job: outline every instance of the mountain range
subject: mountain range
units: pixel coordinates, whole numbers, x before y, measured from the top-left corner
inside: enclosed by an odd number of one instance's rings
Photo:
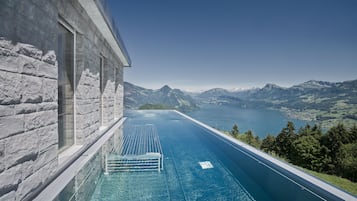
[[[173,89],[166,85],[161,88],[157,90],[143,88],[127,82],[124,82],[124,107],[128,109],[138,109],[142,107],[147,108],[155,109],[160,108],[171,109],[175,109],[184,112],[192,110],[198,108],[195,101],[191,96],[184,93],[178,89]]]
[[[166,85],[158,90],[146,89],[126,82],[124,85],[125,91],[125,98],[124,103],[126,108],[136,109],[145,104],[161,104],[173,109],[184,111],[196,110],[200,104],[207,104],[228,105],[245,108],[266,108],[279,110],[291,117],[311,121],[316,121],[323,124],[322,126],[327,127],[338,122],[347,122],[347,124],[353,124],[357,122],[357,80],[338,82],[331,82],[311,80],[291,87],[281,87],[275,84],[267,84],[261,88],[257,88],[241,91],[231,91],[220,88],[215,88],[199,93],[186,93],[178,89],[172,89]]]

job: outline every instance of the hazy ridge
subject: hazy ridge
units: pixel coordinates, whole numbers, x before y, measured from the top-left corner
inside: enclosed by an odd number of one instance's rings
[[[311,80],[306,82],[286,88],[273,84],[266,84],[264,87],[241,91],[231,91],[220,88],[215,88],[199,93],[186,93],[179,89],[172,89],[166,85],[157,90],[148,89],[125,82],[124,86],[125,90],[125,98],[124,103],[126,108],[137,109],[141,106],[147,104],[161,104],[173,109],[177,109],[183,111],[189,111],[195,109],[201,104],[231,105],[244,108],[267,108],[280,110],[288,116],[304,120],[315,121],[322,124],[323,127],[330,127],[340,122],[351,125],[357,122],[357,80],[338,82],[331,82]]]
[[[166,85],[161,88],[157,90],[143,88],[127,82],[124,82],[124,107],[128,109],[138,109],[141,107],[150,105],[152,108],[150,109],[155,109],[156,107],[163,108],[172,109],[176,109],[184,112],[192,110],[198,108],[195,100],[191,96],[184,93],[178,89],[173,89]]]

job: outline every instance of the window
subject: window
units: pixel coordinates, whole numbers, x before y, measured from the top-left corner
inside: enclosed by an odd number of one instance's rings
[[[101,55],[100,58],[100,67],[99,71],[100,81],[100,99],[99,108],[100,122],[100,126],[104,126],[103,113],[104,102],[103,98],[104,90],[104,59]]]
[[[58,49],[57,53],[58,69],[58,146],[60,152],[64,150],[70,146],[74,144],[74,85],[75,87],[74,78],[74,44],[75,46],[74,39],[75,39],[74,34],[70,29],[66,28],[63,24],[59,23],[58,26]]]

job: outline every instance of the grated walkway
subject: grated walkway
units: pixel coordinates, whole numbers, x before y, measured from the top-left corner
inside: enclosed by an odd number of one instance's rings
[[[155,126],[151,124],[144,125],[138,125],[134,126],[124,133],[119,140],[122,142],[118,148],[119,151],[115,153],[109,153],[106,158],[106,173],[122,171],[151,171],[155,170],[160,172],[163,168],[163,154],[161,145],[157,130]]]

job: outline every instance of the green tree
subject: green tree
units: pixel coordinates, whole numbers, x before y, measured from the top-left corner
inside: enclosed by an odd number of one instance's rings
[[[311,135],[306,135],[300,137],[294,141],[292,143],[291,150],[290,159],[293,164],[298,165],[302,167],[307,168],[311,170],[319,171],[323,168],[323,163],[320,158],[320,153],[321,149],[320,142]]]
[[[349,131],[349,137],[350,139],[349,138],[350,143],[352,143],[357,142],[357,126],[355,123],[353,126]]]
[[[357,143],[348,143],[350,144],[345,144],[340,147],[340,150],[338,154],[339,165],[341,170],[340,175],[351,180],[355,182],[357,181]]]
[[[255,140],[254,136],[251,130],[248,130],[246,133],[246,142],[251,145],[253,145],[253,144]]]
[[[306,124],[305,127],[301,127],[298,132],[298,135],[301,136],[306,136],[311,135],[311,126],[308,124]]]
[[[349,136],[343,124],[339,123],[338,125],[333,127],[328,130],[327,135],[324,136],[323,144],[330,149],[332,158],[334,158],[338,152],[342,144],[347,144],[349,141]]]
[[[346,129],[343,124],[340,123],[336,126],[332,127],[328,130],[327,134],[323,136],[321,140],[321,144],[327,147],[329,151],[329,156],[332,160],[333,159],[329,165],[329,170],[326,170],[330,173],[337,174],[338,176],[340,172],[341,172],[339,164],[337,159],[339,154],[340,149],[343,144],[345,144],[349,143],[349,135]]]
[[[312,130],[311,134],[315,139],[320,140],[323,134],[322,130],[320,125],[316,125],[316,124],[312,127],[311,131]]]
[[[275,140],[275,153],[282,157],[286,158],[290,158],[289,157],[291,150],[292,143],[296,138],[297,137],[294,131],[295,129],[293,122],[290,122],[289,120],[286,127],[282,129],[282,130],[278,135]]]
[[[335,169],[334,163],[333,165],[330,151],[331,152],[326,146],[321,144],[321,141],[320,144],[321,148],[320,150],[320,154],[321,168],[320,172],[324,172],[326,173],[333,174],[333,171],[330,170],[333,170]]]
[[[152,109],[157,110],[155,109],[159,110],[163,110],[170,109],[170,107],[166,105],[162,104],[145,104],[141,106],[140,105],[139,110],[150,110]]]
[[[239,133],[239,129],[237,124],[234,124],[232,129],[230,133],[230,134],[236,138],[238,138]]]
[[[269,134],[269,135],[264,138],[261,145],[260,149],[268,153],[271,152],[273,152],[275,144],[275,138],[274,136]]]
[[[322,135],[323,134],[320,126],[316,125],[316,124],[312,127],[308,124],[306,124],[305,127],[301,127],[298,132],[299,137],[302,136],[313,136],[315,139],[320,140],[320,139]]]
[[[254,139],[254,141],[258,144],[259,144],[260,147],[261,141],[259,136],[255,136]]]

